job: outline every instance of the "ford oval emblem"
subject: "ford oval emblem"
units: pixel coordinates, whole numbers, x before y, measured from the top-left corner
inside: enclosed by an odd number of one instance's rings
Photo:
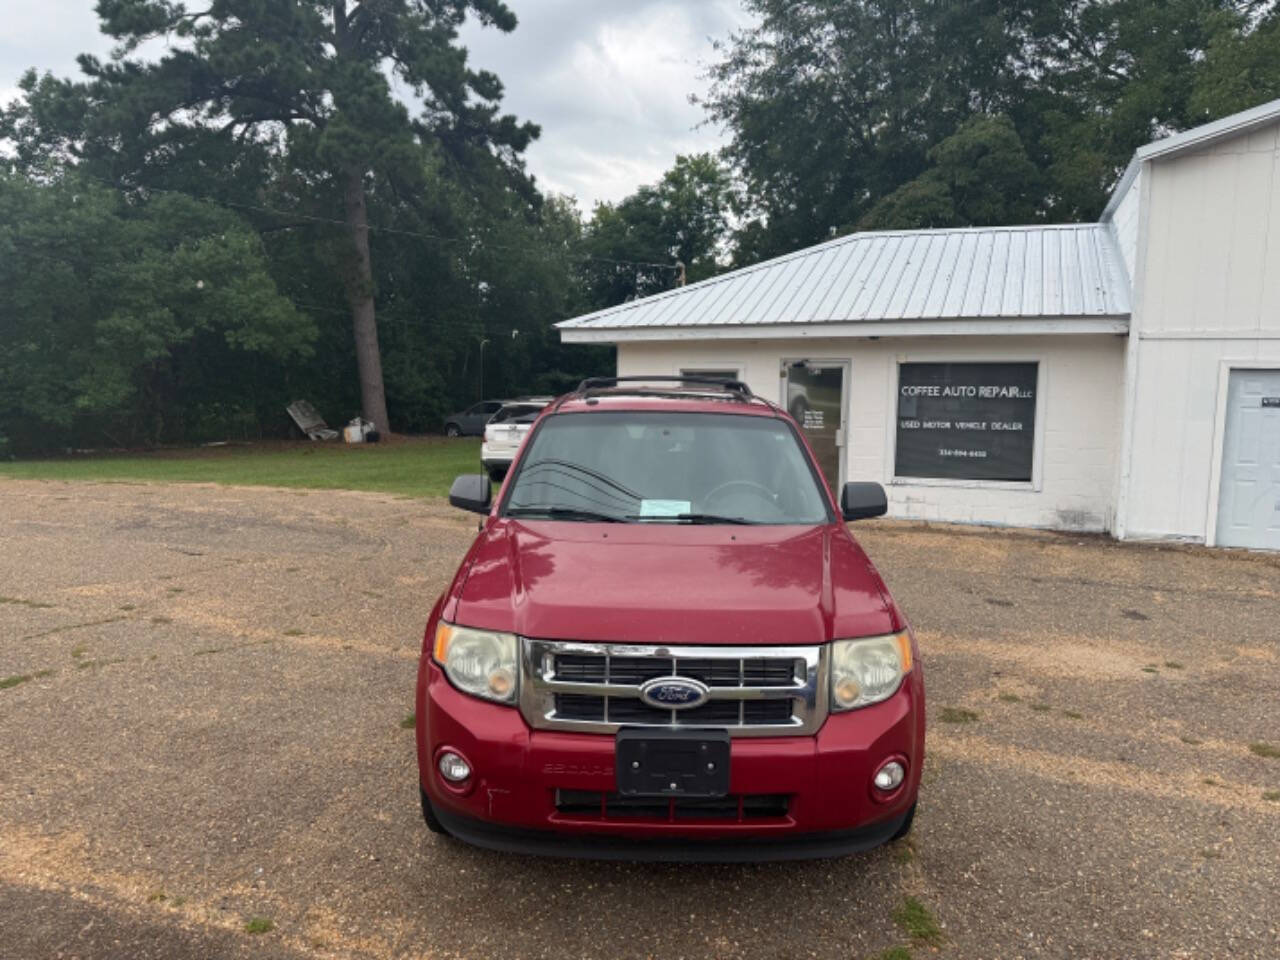
[[[676,676],[652,678],[640,687],[640,697],[646,704],[661,709],[678,710],[701,706],[709,697],[709,688],[703,683],[694,679]]]

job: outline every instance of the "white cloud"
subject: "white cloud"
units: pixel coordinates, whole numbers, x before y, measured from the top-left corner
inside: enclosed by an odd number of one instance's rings
[[[33,68],[42,74],[48,72],[64,77],[82,77],[76,58],[84,52],[106,59],[116,41],[101,33],[94,8],[97,0],[42,0],[38,3],[9,3],[0,22],[0,104],[6,103],[21,93],[16,83],[28,69]],[[145,56],[162,56],[168,43],[163,39],[149,41],[140,49]]]
[[[651,0],[647,2],[592,2],[588,0],[540,0],[515,6],[522,24],[510,36],[469,24],[462,35],[474,66],[494,70],[506,85],[505,108],[542,126],[542,136],[528,151],[529,168],[548,189],[576,195],[586,210],[597,200],[617,201],[643,183],[655,182],[679,154],[718,149],[724,140],[719,130],[705,124],[702,109],[689,103],[689,95],[706,89],[702,75],[714,56],[712,42],[749,23],[739,4],[730,0]]]
[[[112,40],[99,34],[93,0],[45,0],[39,3],[7,3],[4,16],[0,21],[0,84],[12,87],[27,68],[34,67],[43,72],[48,70],[61,75],[67,75],[77,71],[75,57],[82,52],[105,54],[110,48]]]

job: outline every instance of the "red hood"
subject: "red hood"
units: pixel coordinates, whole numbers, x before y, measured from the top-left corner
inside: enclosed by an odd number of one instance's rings
[[[898,626],[879,577],[860,547],[839,527],[600,524],[498,519],[488,524],[472,548],[469,571],[456,591],[458,623],[545,639],[668,644],[812,644],[843,637],[890,633]]]

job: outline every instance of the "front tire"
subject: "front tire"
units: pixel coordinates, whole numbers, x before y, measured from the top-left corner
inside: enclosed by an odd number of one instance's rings
[[[445,432],[446,437],[453,438],[458,438],[462,436],[461,428],[456,424],[451,423],[446,425]]]
[[[433,833],[447,836],[448,832],[437,818],[426,791],[420,786],[420,797],[423,816],[425,822],[429,830]]]
[[[506,468],[495,467],[491,467],[486,470],[491,481],[495,483],[501,483],[505,478],[507,472]]]

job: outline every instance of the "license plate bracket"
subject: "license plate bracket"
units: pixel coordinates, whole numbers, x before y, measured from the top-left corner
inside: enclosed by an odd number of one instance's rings
[[[730,737],[727,730],[663,730],[624,728],[616,733],[615,764],[618,794],[630,797],[682,797],[713,798],[726,796],[729,791],[730,761]]]

